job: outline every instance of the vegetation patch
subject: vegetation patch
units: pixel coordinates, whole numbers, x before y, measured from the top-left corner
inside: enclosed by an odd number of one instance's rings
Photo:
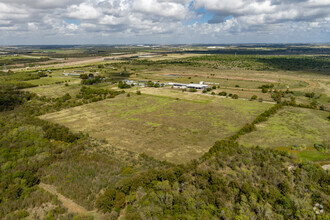
[[[76,132],[80,131],[85,132],[96,138],[105,139],[114,146],[118,146],[140,153],[145,152],[159,159],[175,162],[181,162],[190,160],[196,158],[206,152],[215,140],[229,136],[236,132],[246,123],[253,121],[254,117],[272,105],[266,104],[239,100],[213,99],[209,99],[209,102],[194,102],[189,100],[172,98],[160,96],[140,95],[133,95],[129,97],[120,96],[122,97],[107,101],[103,101],[45,115],[41,118],[67,126]]]
[[[326,145],[330,140],[329,132],[330,128],[329,120],[327,119],[328,113],[320,111],[308,109],[288,107],[285,107],[274,116],[268,119],[268,121],[256,126],[256,131],[253,132],[240,137],[239,142],[244,145],[249,145],[278,148],[279,147],[289,147],[293,150],[304,150],[298,146],[306,146],[303,148],[309,147],[314,148],[325,149],[324,145]],[[310,152],[315,153],[314,151],[302,151],[304,156]],[[322,150],[318,151],[322,153]]]

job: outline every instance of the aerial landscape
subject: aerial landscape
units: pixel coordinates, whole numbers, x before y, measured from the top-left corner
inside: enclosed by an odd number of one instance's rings
[[[281,1],[210,1],[206,0],[184,1],[157,0],[107,1],[37,1],[4,0],[0,6],[0,219],[232,219],[330,219],[330,2],[309,0],[293,3]]]

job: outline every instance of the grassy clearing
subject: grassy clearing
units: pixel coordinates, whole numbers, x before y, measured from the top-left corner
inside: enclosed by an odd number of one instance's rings
[[[79,93],[79,91],[81,87],[79,84],[72,84],[68,86],[66,86],[63,84],[51,84],[53,85],[48,85],[36,87],[25,89],[25,91],[27,91],[35,93],[41,96],[47,96],[45,97],[55,98],[60,97],[68,93],[72,96],[74,96]]]
[[[314,143],[330,142],[330,123],[327,118],[329,113],[320,111],[308,109],[286,107],[278,112],[278,114],[268,120],[268,121],[257,126],[257,131],[253,132],[241,137],[239,141],[242,144],[247,146],[252,145],[257,145],[265,147],[272,147],[284,150],[290,150],[292,146],[297,145],[299,146],[306,145],[307,149],[300,151],[291,151],[300,158],[308,159],[314,161],[323,161],[325,160],[330,161],[330,153],[323,153],[316,151],[313,147]]]
[[[50,84],[42,86],[29,88],[23,90],[35,93],[41,96],[45,96],[47,97],[54,98],[61,97],[67,93],[68,93],[73,97],[78,94],[82,86],[80,83],[80,79],[69,79],[68,85],[67,87],[64,83],[58,84]],[[95,84],[89,87],[93,88],[114,89],[118,89],[117,85],[110,84],[106,83]]]
[[[121,97],[77,107],[42,116],[43,119],[62,124],[77,132],[81,131],[89,133],[93,137],[107,140],[110,144],[136,152],[140,153],[144,152],[158,159],[167,160],[172,162],[181,163],[197,158],[208,150],[216,140],[223,138],[232,134],[240,129],[244,124],[253,120],[255,116],[271,106],[270,104],[266,104],[239,100],[232,100],[209,97],[204,96],[204,100],[193,99],[187,100],[161,96],[142,95],[140,96],[134,95],[130,97],[123,95]]]
[[[320,162],[322,164],[328,164],[330,161],[330,153],[323,153],[318,151],[314,149],[315,150],[306,150],[302,151],[297,154],[299,159],[305,159],[316,162]]]
[[[62,82],[66,82],[70,80],[70,82],[73,81],[80,81],[80,79],[76,78],[60,77],[44,77],[42,78],[33,80],[29,80],[28,83],[31,83],[33,85],[46,85]]]

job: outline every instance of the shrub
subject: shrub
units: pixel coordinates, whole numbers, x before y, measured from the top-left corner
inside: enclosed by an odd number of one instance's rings
[[[226,96],[227,94],[227,93],[223,91],[224,92],[221,92],[217,95],[222,96]]]
[[[189,92],[197,92],[197,89],[193,88],[191,88],[190,87]]]
[[[88,75],[86,74],[81,74],[80,77],[82,79],[88,79]]]
[[[305,96],[309,98],[314,98],[315,97],[315,93],[313,92],[309,93],[305,93]]]
[[[27,187],[31,187],[40,183],[40,179],[37,176],[33,175],[30,171],[26,171],[28,172],[25,172],[23,179],[27,180],[26,181],[26,185]]]
[[[96,202],[96,205],[98,209],[105,213],[107,212],[111,212],[113,209],[114,208],[118,210],[119,210],[124,207],[126,202],[125,195],[123,192],[118,192],[114,189],[107,189],[104,193],[103,195],[99,196],[99,197]]]
[[[253,95],[250,100],[257,100],[258,97],[255,95]]]
[[[268,84],[270,85],[267,84],[265,85],[263,85],[257,88],[261,89],[266,88],[264,89],[269,89],[274,87],[274,84]]]
[[[238,95],[237,94],[233,94],[232,97],[232,99],[238,99]]]
[[[295,150],[300,151],[306,149],[306,145],[304,144],[302,145],[297,145],[291,146],[291,150]]]
[[[116,190],[112,189],[107,189],[104,193],[103,195],[99,196],[99,197],[96,202],[96,205],[98,209],[105,213],[106,212],[111,212],[114,205],[114,201],[116,197]]]
[[[328,146],[325,144],[320,143],[316,143],[315,142],[314,147],[317,151],[324,152],[328,152],[329,150],[329,146]]]
[[[21,219],[25,218],[29,216],[29,212],[25,210],[21,210],[17,212],[17,216],[20,220]]]
[[[118,84],[118,88],[124,89],[127,88],[131,88],[131,86],[127,84],[125,83],[127,82],[119,81]]]
[[[137,95],[141,95],[141,91],[137,91],[136,93]]]

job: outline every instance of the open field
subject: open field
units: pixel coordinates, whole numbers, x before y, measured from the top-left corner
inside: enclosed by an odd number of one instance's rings
[[[125,97],[123,94],[121,97],[77,107],[42,116],[40,118],[62,124],[77,132],[80,131],[88,133],[93,137],[107,140],[112,145],[131,150],[140,153],[144,152],[158,159],[167,160],[179,163],[185,162],[197,158],[207,151],[216,140],[223,138],[232,134],[246,123],[252,121],[255,116],[271,106],[270,104],[266,104],[239,100],[215,99],[211,98],[198,101],[171,98],[162,96],[152,96],[148,95]]]
[[[315,161],[324,161],[322,160],[330,161],[330,153],[322,153],[317,151],[313,146],[316,143],[322,143],[329,144],[330,140],[330,125],[328,117],[329,113],[315,110],[289,107],[285,107],[267,121],[257,126],[257,130],[251,133],[245,135],[240,138],[239,142],[244,145],[248,146],[253,145],[258,145],[264,147],[270,147],[285,150],[290,150],[292,146],[305,146],[306,149],[301,151],[291,151],[296,154],[301,158],[306,158]]]
[[[81,80],[77,78],[60,77],[44,77],[39,79],[33,80],[32,80],[27,81],[33,85],[45,85],[54,84],[62,82],[68,82],[70,79],[70,82],[79,81]]]
[[[69,81],[70,86],[65,86],[65,84],[53,84],[35,87],[24,89],[26,91],[32,92],[37,94],[40,96],[44,96],[52,98],[55,98],[60,97],[68,93],[72,96],[77,95],[81,87],[79,84],[73,84],[75,85],[70,84],[71,82],[70,83]]]

